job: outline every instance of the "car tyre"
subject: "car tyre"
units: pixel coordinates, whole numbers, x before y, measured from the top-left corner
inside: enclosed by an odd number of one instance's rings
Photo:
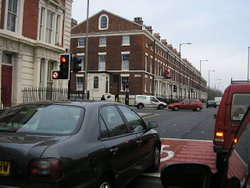
[[[105,176],[101,178],[98,183],[96,187],[99,188],[114,188],[113,182],[111,178],[109,176]]]
[[[139,109],[143,109],[143,105],[142,104],[138,104],[137,108]]]
[[[178,111],[179,109],[178,105],[177,107],[176,105],[173,109],[174,111]]]
[[[159,105],[158,109],[162,110],[164,107],[163,105]]]
[[[196,107],[196,111],[201,111],[201,108],[200,107]]]
[[[154,150],[153,164],[152,165],[149,169],[150,172],[157,172],[159,171],[160,163],[161,154],[159,146],[156,146]]]

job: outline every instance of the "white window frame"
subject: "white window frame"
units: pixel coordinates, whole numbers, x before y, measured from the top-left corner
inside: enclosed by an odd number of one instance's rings
[[[107,37],[105,36],[100,36],[99,39],[99,47],[106,47],[107,45]]]
[[[62,9],[58,9],[58,7],[51,5],[47,5],[46,3],[42,2],[39,5],[39,21],[38,25],[39,27],[37,37],[38,35],[37,40],[50,44],[55,45],[62,45],[63,25],[63,11]],[[48,20],[48,16],[49,12],[53,13],[52,24],[51,28],[48,28],[48,23],[47,25]],[[50,29],[51,31],[51,36],[50,41],[47,35],[47,29]]]
[[[100,14],[98,25],[98,29],[101,30],[107,30],[109,26],[109,18],[106,14],[102,14],[101,16]],[[104,16],[107,20],[106,27],[102,27],[102,19]]]
[[[147,71],[148,67],[147,69],[148,65],[148,58],[149,60],[148,55],[146,52],[145,57],[144,69],[146,73]]]
[[[84,79],[83,75],[76,75],[76,91],[83,91],[83,85]],[[82,82],[79,82],[79,79],[82,79]]]
[[[81,59],[82,60],[80,65],[81,69],[80,71],[86,70],[85,69],[85,53],[77,53],[78,60],[79,59]]]
[[[86,43],[86,37],[81,37],[79,38],[78,39],[78,48],[80,48],[85,47]],[[84,41],[81,41],[82,40]]]
[[[128,35],[123,35],[122,38],[122,46],[130,46],[130,36]]]
[[[106,69],[106,54],[108,53],[104,52],[100,52],[102,53],[98,53],[98,70],[101,71],[105,71]],[[99,59],[102,57],[104,57],[104,59]],[[100,61],[100,60],[104,60],[105,61]]]
[[[121,52],[121,57],[122,63],[121,70],[124,71],[128,71],[129,70],[130,60],[130,52]],[[125,55],[129,55],[129,61],[127,62],[128,61],[124,61],[124,57]]]
[[[121,76],[121,81],[120,85],[121,85],[120,91],[123,92],[129,92],[129,87],[126,87],[126,84],[125,86],[125,90],[123,90],[123,84],[124,84],[126,83],[123,83],[125,79],[126,82],[129,82],[129,76]]]
[[[15,27],[15,31],[12,31],[7,28],[8,26],[8,19],[9,11],[8,13],[9,0],[6,0],[5,5],[4,25],[4,29],[9,32],[14,33],[21,34],[22,32],[22,27],[23,21],[22,23],[23,17],[23,8],[24,0],[18,0],[17,3],[17,12],[15,13],[16,15],[15,24],[14,29]]]
[[[99,89],[100,82],[99,84],[99,82],[100,80],[98,76],[94,76],[93,79],[93,89]],[[95,81],[98,81],[97,82],[97,87],[95,87]],[[96,80],[96,79],[97,79],[98,80]]]

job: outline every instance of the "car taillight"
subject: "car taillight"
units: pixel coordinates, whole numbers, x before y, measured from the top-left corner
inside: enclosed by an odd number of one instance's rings
[[[35,176],[49,177],[53,179],[60,179],[63,175],[63,166],[61,161],[57,159],[51,158],[47,158],[49,159],[38,159],[34,160],[31,162],[29,171],[30,175]]]
[[[215,139],[214,140],[216,145],[222,145],[224,141],[224,132],[220,131],[217,131],[215,134]]]

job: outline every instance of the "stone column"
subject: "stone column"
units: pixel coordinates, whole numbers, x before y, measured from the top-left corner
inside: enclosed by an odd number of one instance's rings
[[[22,91],[24,88],[23,89],[22,76],[22,70],[23,58],[23,54],[20,53],[16,55],[16,58],[13,65],[14,69],[13,70],[13,79],[12,84],[13,82],[12,99],[12,105],[14,105],[18,104],[23,103],[23,95]]]
[[[43,63],[45,64],[44,69],[44,74],[43,78],[42,83],[44,83],[43,87],[47,87],[47,83],[48,71],[48,61],[46,58]]]
[[[37,57],[35,57],[34,60],[34,64],[33,79],[33,87],[39,88],[38,87],[40,86],[40,80],[41,64],[41,58]]]

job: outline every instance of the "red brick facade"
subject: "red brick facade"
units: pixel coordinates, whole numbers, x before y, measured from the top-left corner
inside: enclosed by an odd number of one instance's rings
[[[200,74],[198,70],[193,67],[190,63],[183,59],[180,64],[179,54],[171,45],[167,44],[166,40],[161,40],[159,34],[152,34],[150,30],[143,25],[138,24],[138,20],[134,21],[130,21],[103,10],[93,16],[89,19],[88,56],[88,74],[94,73],[93,74],[104,72],[108,74],[110,78],[109,87],[109,93],[116,95],[123,95],[127,92],[122,92],[121,79],[122,75],[129,75],[128,81],[129,89],[129,95],[143,94],[152,95],[159,95],[165,98],[172,97],[173,93],[172,89],[168,89],[174,85],[180,85],[180,92],[178,97],[176,93],[176,98],[185,98],[191,90],[197,93],[189,95],[198,99],[198,92],[200,88],[204,91],[206,86],[206,81],[202,78],[202,89],[199,83],[200,81]],[[74,27],[71,32],[71,53],[85,53],[85,47],[78,48],[78,39],[86,36],[86,21]],[[105,58],[106,67],[105,71],[98,71],[98,53],[102,53],[106,53],[106,60]],[[122,52],[129,52],[130,56],[129,65],[129,70],[127,71],[122,70]],[[99,30],[99,19],[101,15],[107,15],[108,19],[108,29],[104,30]],[[105,47],[99,47],[99,42],[100,36],[106,36],[107,42]],[[130,36],[130,44],[126,46],[122,45],[122,37],[125,35]],[[165,71],[168,66],[171,70],[172,79],[168,80],[165,77]],[[72,84],[72,88],[75,88],[75,83],[73,80]],[[159,88],[164,85],[163,89]]]

